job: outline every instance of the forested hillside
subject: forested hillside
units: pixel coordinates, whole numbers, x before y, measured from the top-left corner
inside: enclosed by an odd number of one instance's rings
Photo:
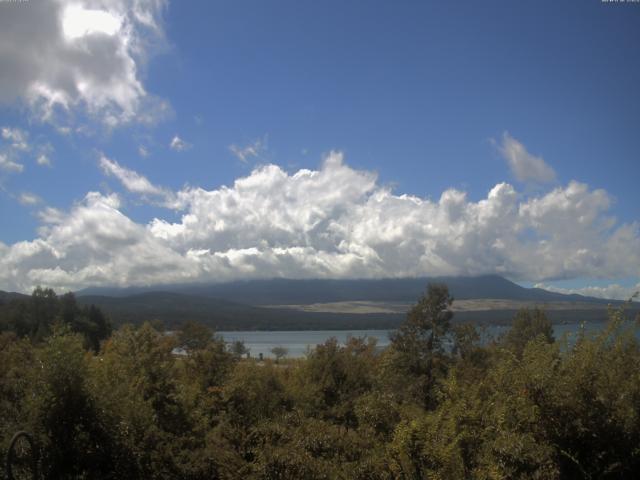
[[[120,328],[94,346],[95,313],[72,306],[72,297],[55,298],[47,291],[37,291],[31,299],[31,318],[40,307],[51,322],[3,323],[0,346],[0,451],[5,452],[14,431],[31,431],[40,448],[40,469],[45,479],[143,479],[373,479],[472,478],[483,479],[636,478],[640,463],[640,346],[635,335],[637,325],[622,308],[611,311],[609,323],[595,338],[581,334],[571,346],[562,339],[553,339],[550,323],[542,310],[519,311],[508,334],[483,345],[473,325],[452,325],[451,298],[444,285],[430,285],[393,337],[391,346],[380,353],[372,342],[354,337],[344,346],[331,339],[300,360],[251,361],[231,352],[207,327],[188,322],[178,335],[166,335],[148,323]],[[175,346],[187,347],[188,356],[172,355]]]

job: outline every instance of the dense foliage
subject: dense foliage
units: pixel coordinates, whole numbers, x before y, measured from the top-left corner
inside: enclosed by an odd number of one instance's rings
[[[626,319],[623,310],[611,311],[608,325],[595,337],[580,333],[572,340],[553,338],[551,326],[541,310],[524,310],[514,319],[513,328],[502,337],[487,342],[472,325],[450,325],[452,299],[444,285],[431,285],[393,337],[391,346],[381,351],[371,339],[351,338],[345,346],[332,339],[312,350],[305,359],[254,360],[244,358],[241,344],[230,348],[200,324],[187,323],[177,335],[166,335],[147,323],[139,327],[125,326],[110,334],[104,316],[89,309],[77,309],[71,297],[55,297],[50,291],[36,290],[25,312],[3,306],[0,340],[0,451],[5,452],[13,432],[24,429],[33,433],[41,447],[44,478],[143,479],[474,479],[635,478],[640,468],[640,346],[635,335],[635,324]],[[175,346],[187,347],[189,355],[173,355]]]
[[[84,339],[84,346],[92,349],[97,353],[100,347],[100,342],[110,336],[112,329],[111,324],[100,309],[93,305],[79,305],[74,294],[70,292],[58,297],[53,290],[37,287],[30,297],[12,299],[7,301],[0,301],[0,332],[8,331],[13,333],[20,338],[27,338],[36,343],[41,341],[50,336],[55,327],[67,326],[70,331],[81,334]]]

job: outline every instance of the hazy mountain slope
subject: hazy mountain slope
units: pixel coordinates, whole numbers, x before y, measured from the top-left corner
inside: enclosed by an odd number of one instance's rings
[[[97,305],[108,314],[116,326],[123,323],[139,324],[145,321],[159,320],[168,328],[175,328],[185,321],[190,320],[201,322],[219,330],[347,330],[396,328],[405,318],[405,312],[387,313],[356,313],[342,312],[338,313],[306,311],[297,309],[264,308],[213,299],[205,297],[165,292],[152,292],[124,297],[87,296],[78,298],[80,303]],[[592,309],[570,307],[562,310],[548,310],[547,314],[553,322],[571,323],[583,321],[601,321],[606,319],[607,314],[605,305],[594,303]],[[497,310],[455,311],[454,322],[472,322],[478,324],[509,324],[518,310],[508,308]]]
[[[126,297],[88,296],[77,297],[80,304],[95,304],[108,314],[115,324],[132,323],[137,324],[147,321],[160,320],[168,328],[173,328],[188,320],[202,322],[217,330],[284,330],[394,328],[405,316],[400,314],[387,314],[371,315],[310,313],[297,311],[255,307],[206,297],[167,292],[150,292]]]
[[[394,328],[405,318],[404,310],[418,299],[430,281],[446,283],[459,305],[469,304],[478,305],[477,309],[471,308],[456,309],[455,320],[482,323],[509,323],[519,305],[543,305],[554,322],[592,321],[606,319],[606,301],[577,295],[564,295],[539,289],[527,289],[499,276],[489,275],[477,277],[454,277],[364,280],[293,280],[281,279],[245,281],[220,284],[207,284],[136,288],[95,288],[77,292],[79,304],[96,304],[108,314],[116,325],[129,322],[137,324],[149,320],[160,320],[170,329],[187,320],[203,322],[218,330],[250,329],[273,330]],[[355,301],[394,305],[392,309],[364,312],[351,309],[332,311],[312,305]],[[0,292],[0,304],[12,298],[27,298],[20,294]],[[505,299],[499,303],[488,299]],[[558,302],[567,306],[557,309]],[[260,305],[282,306],[267,308]],[[284,308],[285,304],[296,308]]]
[[[28,295],[23,294],[15,292],[10,292],[0,291],[0,303],[7,303],[15,299],[24,299],[28,298]]]
[[[574,301],[606,303],[606,300],[598,299],[576,295],[565,295],[534,288],[524,288],[496,274],[474,277],[451,277],[359,280],[322,280],[318,279],[302,280],[279,279],[243,281],[215,284],[176,285],[170,286],[121,289],[107,288],[88,289],[78,292],[79,296],[91,295],[124,296],[160,290],[227,300],[244,304],[257,305],[309,304],[359,300],[364,301],[395,302],[414,302],[424,291],[429,282],[441,282],[447,284],[453,297],[457,299],[479,299],[484,298],[539,301]]]

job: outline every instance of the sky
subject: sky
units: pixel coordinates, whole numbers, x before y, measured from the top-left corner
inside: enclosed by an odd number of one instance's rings
[[[310,1],[28,0],[16,2],[0,1],[0,289],[27,292],[39,284],[61,291],[108,285],[121,286],[263,278],[352,278],[500,274],[523,285],[623,299],[640,289],[640,227],[638,182],[640,169],[640,2],[574,1],[460,1]]]

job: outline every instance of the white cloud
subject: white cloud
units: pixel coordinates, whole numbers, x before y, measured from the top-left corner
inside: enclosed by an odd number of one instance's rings
[[[122,19],[108,11],[87,9],[78,5],[70,5],[64,10],[62,26],[64,35],[67,40],[72,41],[94,34],[104,34],[108,36],[115,36],[122,27]]]
[[[38,155],[37,160],[36,160],[38,165],[50,167],[52,164],[50,159],[47,154],[41,153],[43,154]]]
[[[258,157],[264,153],[266,149],[267,136],[266,135],[262,138],[259,138],[249,144],[245,146],[240,146],[233,144],[229,146],[229,150],[243,163],[247,163],[250,158],[254,158]]]
[[[22,172],[24,168],[22,161],[25,155],[32,156],[38,165],[45,166],[51,166],[51,162],[49,156],[53,151],[53,147],[49,144],[41,144],[37,142],[30,142],[28,132],[19,128],[5,126],[0,129],[0,136],[3,140],[0,143],[0,156],[3,157],[0,161],[0,169],[13,172]]]
[[[640,277],[640,224],[618,224],[609,215],[611,200],[607,193],[576,182],[527,198],[505,183],[496,184],[481,201],[470,201],[464,192],[452,189],[444,191],[438,200],[398,194],[378,183],[375,173],[355,170],[344,163],[341,153],[330,153],[319,170],[300,170],[291,174],[272,164],[261,167],[230,185],[211,190],[190,187],[174,193],[151,184],[145,177],[105,158],[102,169],[118,178],[129,191],[145,195],[158,193],[160,202],[172,197],[172,207],[183,210],[180,221],[157,218],[145,225],[136,223],[121,212],[118,197],[92,193],[68,212],[42,211],[41,217],[46,224],[35,241],[14,243],[0,258],[0,289],[27,290],[40,283],[60,288],[78,288],[88,285],[137,285],[187,281],[221,281],[243,278],[274,277],[309,278],[390,277],[496,273],[515,279],[543,282],[574,277],[609,278]]]
[[[47,225],[58,224],[62,222],[65,217],[65,213],[60,210],[53,207],[47,206],[42,210],[38,212],[38,217],[45,225],[40,229],[43,231],[47,231]]]
[[[162,14],[166,4],[165,0],[51,0],[24,3],[0,1],[0,63],[3,67],[0,71],[0,103],[25,102],[41,120],[55,121],[59,113],[67,114],[65,118],[73,118],[76,112],[85,112],[110,126],[114,126],[144,117],[146,108],[153,109],[156,102],[146,91],[140,78],[140,67],[146,59],[152,40],[162,38]]]
[[[23,165],[11,159],[8,155],[4,153],[0,153],[0,171],[3,171],[13,173],[21,173],[24,169]]]
[[[138,148],[138,153],[141,157],[146,158],[148,157],[150,153],[146,147],[142,145],[141,144]]]
[[[24,151],[30,150],[30,147],[28,143],[28,136],[27,132],[17,128],[3,127],[1,130],[2,138],[6,140],[10,143],[10,148],[17,150]]]
[[[555,181],[556,177],[555,171],[546,163],[542,157],[534,156],[527,151],[523,144],[505,132],[503,135],[502,144],[498,147],[500,152],[508,164],[512,173],[516,179],[522,182],[549,183]]]
[[[40,166],[45,167],[52,167],[51,155],[54,151],[53,147],[50,143],[46,143],[41,145],[36,145],[35,152],[36,163]]]
[[[175,135],[172,139],[170,143],[170,148],[174,150],[179,152],[184,151],[190,149],[192,145],[186,142],[177,135]]]
[[[558,293],[567,294],[577,294],[585,296],[615,300],[628,300],[635,294],[640,291],[640,283],[637,284],[631,287],[625,287],[616,283],[604,286],[588,286],[580,288],[575,288],[571,289],[558,287],[551,285],[547,285],[543,283],[535,284],[535,287]],[[634,301],[640,301],[640,299],[635,298]]]
[[[38,204],[41,200],[38,196],[32,193],[26,192],[22,192],[18,198],[19,202],[24,205],[30,206]]]
[[[76,288],[85,284],[123,284],[155,282],[164,277],[169,281],[178,281],[193,275],[185,258],[167,248],[150,235],[144,226],[137,225],[118,210],[120,203],[116,195],[107,196],[91,192],[67,214],[60,214],[42,233],[42,237],[32,241],[13,244],[0,258],[0,284],[8,288],[28,291],[34,285],[52,285],[62,289]],[[8,272],[4,267],[10,265],[13,270]]]
[[[148,195],[164,195],[166,192],[162,189],[154,185],[145,177],[132,170],[123,167],[116,161],[108,159],[106,156],[102,155],[99,161],[100,166],[104,173],[108,175],[117,178],[128,191],[139,194]]]

